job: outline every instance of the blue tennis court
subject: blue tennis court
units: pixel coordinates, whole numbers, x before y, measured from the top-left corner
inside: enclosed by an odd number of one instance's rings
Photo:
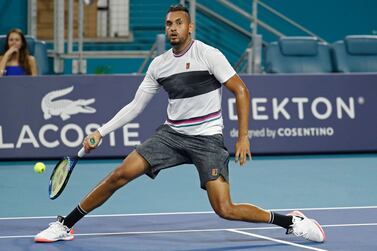
[[[233,161],[230,167],[231,191],[234,202],[249,202],[268,209],[275,209],[284,213],[288,212],[292,209],[301,209],[307,216],[315,218],[324,226],[328,240],[322,244],[305,241],[292,235],[285,235],[284,230],[272,225],[225,221],[212,212],[205,193],[199,187],[199,181],[194,166],[184,165],[164,171],[154,182],[147,177],[142,177],[117,192],[108,202],[81,221],[75,227],[75,240],[48,244],[38,244],[33,242],[33,236],[52,222],[57,214],[66,215],[92,187],[121,160],[88,160],[80,162],[75,170],[68,186],[61,197],[53,201],[48,198],[47,187],[49,177],[55,161],[47,161],[47,171],[43,174],[35,174],[32,169],[33,162],[1,162],[0,174],[2,178],[0,185],[1,202],[0,213],[0,250],[170,250],[368,250],[376,250],[377,242],[374,237],[377,233],[377,196],[375,192],[375,181],[377,177],[377,154],[354,154],[348,155],[294,156],[255,157],[246,167],[240,168]]]

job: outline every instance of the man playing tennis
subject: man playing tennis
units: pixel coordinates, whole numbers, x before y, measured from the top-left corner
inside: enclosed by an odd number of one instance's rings
[[[221,112],[221,89],[223,85],[235,94],[238,117],[239,134],[235,149],[235,159],[241,165],[245,164],[247,157],[251,158],[248,134],[248,120],[250,101],[248,90],[243,82],[220,51],[197,40],[190,38],[193,27],[188,10],[180,4],[169,8],[166,16],[165,25],[166,35],[172,45],[172,49],[155,58],[150,65],[144,79],[138,89],[132,102],[119,111],[111,120],[92,134],[86,137],[83,144],[86,152],[93,150],[104,136],[134,119],[145,107],[161,86],[170,95],[165,124],[159,127],[155,135],[140,145],[130,154],[125,159],[122,164],[113,171],[90,192],[66,218],[60,217],[45,230],[36,235],[35,242],[52,242],[60,240],[70,240],[74,239],[72,226],[87,214],[104,203],[115,191],[141,175],[146,174],[154,179],[160,170],[186,163],[191,163],[195,165],[200,176],[201,188],[207,191],[209,201],[216,214],[225,219],[236,220],[258,223],[271,223],[285,228],[288,232],[312,241],[321,242],[325,241],[325,235],[320,225],[314,220],[305,217],[302,213],[295,211],[288,216],[265,210],[250,204],[234,204],[230,196],[228,178],[228,170],[229,154],[224,145],[222,134],[223,123]],[[94,138],[95,144],[89,144],[89,138]]]

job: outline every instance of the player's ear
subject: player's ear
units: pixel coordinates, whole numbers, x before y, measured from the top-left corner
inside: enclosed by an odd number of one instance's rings
[[[194,24],[192,23],[190,23],[189,26],[189,34],[191,35],[193,32],[194,28]]]

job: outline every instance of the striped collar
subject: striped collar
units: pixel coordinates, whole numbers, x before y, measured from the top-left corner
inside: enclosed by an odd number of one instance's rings
[[[174,53],[173,50],[172,50],[174,57],[180,57],[184,55],[191,47],[193,44],[195,40],[192,40],[190,44],[181,52],[177,54]]]

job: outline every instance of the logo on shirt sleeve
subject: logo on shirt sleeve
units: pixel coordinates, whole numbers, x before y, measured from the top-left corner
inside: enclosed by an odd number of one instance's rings
[[[186,63],[186,69],[187,71],[190,67],[190,63],[188,63],[190,62]]]

